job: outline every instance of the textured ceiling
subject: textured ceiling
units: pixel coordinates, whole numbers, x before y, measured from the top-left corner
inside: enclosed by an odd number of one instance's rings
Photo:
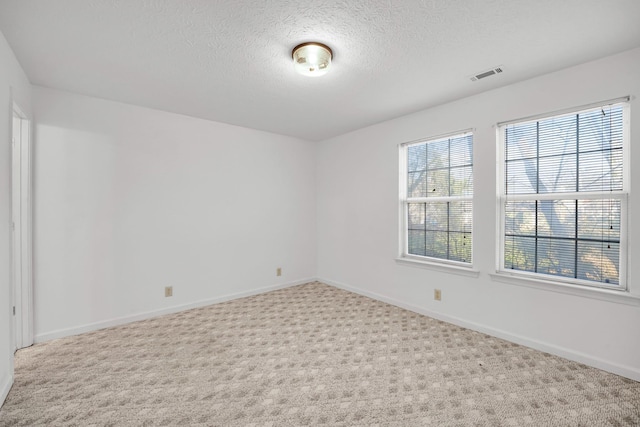
[[[314,140],[320,140],[421,109],[639,46],[640,42],[640,0],[344,0],[340,1],[298,0],[0,0],[0,27],[33,84]],[[298,43],[315,40],[328,44],[334,51],[333,69],[325,77],[311,78],[295,74],[290,59],[291,49]],[[501,64],[505,72],[473,83],[469,76]]]

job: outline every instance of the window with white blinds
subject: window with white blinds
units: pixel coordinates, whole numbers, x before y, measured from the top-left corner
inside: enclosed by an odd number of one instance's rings
[[[534,275],[578,284],[625,290],[625,271],[624,222],[626,215],[626,147],[628,143],[628,104],[623,101],[554,116],[502,124],[499,128],[502,160],[500,190],[501,227],[500,270]]]
[[[445,260],[452,263],[472,264],[472,242],[473,152],[473,138],[470,132],[401,145],[401,172],[402,176],[401,195],[403,226],[402,256],[406,258]]]

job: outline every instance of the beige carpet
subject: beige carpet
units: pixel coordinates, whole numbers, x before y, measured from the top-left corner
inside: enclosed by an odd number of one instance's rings
[[[40,344],[16,353],[16,382],[0,412],[0,426],[122,425],[283,426],[632,426],[640,426],[640,383],[442,322],[319,283],[312,283],[274,292]]]

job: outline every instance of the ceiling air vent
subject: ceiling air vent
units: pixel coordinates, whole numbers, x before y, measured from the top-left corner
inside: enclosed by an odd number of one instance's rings
[[[475,81],[503,72],[503,66],[499,66],[483,72],[482,72],[470,77],[470,81]]]

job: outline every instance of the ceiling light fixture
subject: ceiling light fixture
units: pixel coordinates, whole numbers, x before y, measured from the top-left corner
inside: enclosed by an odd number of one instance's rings
[[[295,70],[299,73],[306,76],[320,76],[326,74],[330,67],[333,55],[332,50],[327,46],[321,43],[315,42],[306,42],[295,47],[292,52],[292,56]]]

